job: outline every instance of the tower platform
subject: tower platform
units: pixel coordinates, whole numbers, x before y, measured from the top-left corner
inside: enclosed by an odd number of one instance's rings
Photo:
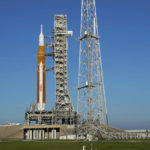
[[[26,124],[32,124],[32,122],[38,124],[47,124],[51,125],[56,124],[65,124],[67,125],[76,124],[78,119],[77,114],[75,111],[32,111],[28,110],[25,112],[25,116]]]

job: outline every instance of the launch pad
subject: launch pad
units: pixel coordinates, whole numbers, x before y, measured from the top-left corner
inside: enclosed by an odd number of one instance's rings
[[[31,139],[29,140],[38,139],[56,139],[58,135],[59,140],[66,137],[69,135],[73,139],[87,139],[91,140],[101,138],[138,138],[143,136],[137,133],[126,133],[128,132],[118,130],[116,131],[108,126],[108,122],[106,104],[106,100],[103,76],[102,61],[101,54],[97,21],[96,8],[95,0],[82,0],[81,13],[81,19],[80,42],[79,63],[78,80],[78,84],[77,91],[78,89],[77,102],[77,113],[74,109],[69,92],[68,87],[68,37],[72,36],[73,32],[67,30],[67,15],[55,15],[54,20],[54,28],[52,32],[53,35],[44,36],[41,25],[41,33],[39,39],[38,65],[37,78],[37,108],[35,105],[31,105],[29,110],[25,112],[26,127],[24,129],[24,139]],[[55,104],[50,111],[45,109],[46,103],[46,71],[53,71],[54,75],[55,83]],[[46,69],[45,64],[45,56],[53,60],[53,64],[50,69]],[[46,48],[51,48],[50,52],[46,54],[44,48],[45,44],[44,41],[44,37],[49,39],[52,43],[46,43]]]
[[[26,123],[27,124],[29,125],[33,123],[32,122],[36,124],[46,124],[50,125],[59,124],[63,124],[70,125],[77,124],[77,119],[78,117],[76,112],[72,111],[41,111],[43,112],[37,111],[26,111],[25,115]]]
[[[37,105],[31,104],[29,109],[25,113],[25,123],[23,126],[17,125],[8,125],[0,127],[0,139],[12,139],[10,138],[19,139],[31,140],[56,139],[62,139],[93,140],[101,138],[124,139],[150,139],[150,130],[145,130],[141,131],[135,130],[131,131],[119,129],[112,128],[108,126],[108,122],[106,104],[106,100],[103,76],[102,61],[101,54],[97,21],[96,8],[95,0],[82,0],[81,15],[80,43],[79,60],[78,82],[77,91],[78,89],[77,101],[77,113],[75,110],[69,93],[68,84],[68,37],[72,36],[73,32],[67,30],[67,15],[55,15],[54,20],[54,28],[52,32],[52,35],[44,36],[43,31],[42,24],[41,27],[41,32],[39,38],[39,45],[37,69]],[[50,100],[55,102],[54,106],[46,109],[46,71],[52,71],[55,78],[51,77],[55,82],[55,98]],[[49,69],[46,64],[45,57],[48,57],[53,60]],[[49,39],[50,43],[44,42],[44,37]],[[51,51],[45,53],[45,48],[51,48]]]
[[[74,109],[69,92],[68,87],[68,37],[73,36],[73,32],[67,29],[67,15],[54,15],[54,28],[52,32],[53,35],[44,36],[42,26],[41,27],[41,32],[39,38],[38,66],[37,79],[37,107],[31,105],[30,109],[25,112],[25,116],[26,124],[29,125],[33,123],[40,125],[46,124],[47,125],[74,125],[74,130],[79,131],[78,135],[86,137],[89,133],[92,135],[96,135],[95,133],[102,130],[99,129],[99,125],[105,124],[107,119],[105,119],[107,114],[105,104],[105,95],[102,69],[101,56],[100,51],[98,34],[97,25],[95,0],[93,2],[82,0],[82,8],[83,10],[81,26],[80,43],[79,66],[78,85],[77,89],[78,91],[78,95],[77,102],[78,106],[77,113]],[[55,83],[55,104],[51,110],[45,110],[46,102],[46,92],[45,71],[53,71],[54,75]],[[53,65],[48,69],[45,68],[45,56],[53,60]],[[44,48],[44,37],[50,39],[51,43],[46,43],[46,49],[50,48],[52,50],[46,54]],[[89,12],[89,14],[84,12]],[[90,9],[86,7],[92,8]]]

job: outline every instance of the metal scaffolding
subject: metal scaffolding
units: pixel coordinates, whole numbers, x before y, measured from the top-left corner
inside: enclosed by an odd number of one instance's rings
[[[59,111],[73,111],[73,107],[70,96],[68,90],[68,72],[67,67],[68,69],[67,60],[67,53],[68,45],[67,40],[68,36],[72,36],[72,32],[68,31],[67,30],[67,16],[65,15],[57,15],[55,16],[54,29],[54,50],[53,48],[54,56],[54,65],[55,83],[55,96],[56,94],[55,103],[55,109]]]
[[[106,100],[105,93],[103,76],[102,63],[100,47],[98,28],[97,24],[96,7],[95,0],[82,0],[81,3],[81,23],[80,36],[79,40],[80,40],[79,62],[78,83],[78,87],[77,108],[77,112],[80,116],[80,124],[86,128],[84,131],[85,133],[90,134],[89,130],[92,130],[93,134],[95,129],[95,127],[101,124],[103,124],[107,125],[108,123],[106,105]]]

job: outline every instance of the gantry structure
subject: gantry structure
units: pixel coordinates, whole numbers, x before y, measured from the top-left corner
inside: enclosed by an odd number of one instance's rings
[[[70,96],[68,90],[68,72],[67,67],[68,69],[67,56],[67,51],[68,47],[67,38],[70,36],[72,36],[72,31],[67,31],[67,16],[65,15],[57,15],[55,16],[54,27],[54,46],[53,50],[54,56],[53,54],[54,61],[54,65],[55,83],[55,107],[56,111],[73,111],[73,107]]]
[[[107,125],[108,123],[106,105],[106,98],[105,93],[103,76],[102,61],[100,47],[100,41],[99,43],[100,37],[98,31],[96,8],[95,0],[81,0],[81,20],[80,39],[79,37],[80,42],[79,61],[78,82],[78,86],[77,107],[77,112],[80,116],[80,127],[85,127],[84,131],[82,128],[82,132],[87,132],[84,134],[90,134],[89,130],[93,130],[97,132],[96,129],[99,125]],[[78,131],[81,133],[81,130]]]

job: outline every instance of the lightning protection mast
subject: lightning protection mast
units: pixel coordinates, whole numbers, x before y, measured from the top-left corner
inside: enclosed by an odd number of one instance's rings
[[[80,39],[79,37],[80,42],[79,61],[78,82],[78,87],[77,108],[77,112],[80,116],[80,123],[78,124],[91,126],[94,125],[103,125],[101,124],[107,125],[108,123],[106,105],[106,101],[104,85],[103,76],[102,63],[100,47],[98,28],[97,24],[96,7],[95,0],[81,0],[81,20]]]

